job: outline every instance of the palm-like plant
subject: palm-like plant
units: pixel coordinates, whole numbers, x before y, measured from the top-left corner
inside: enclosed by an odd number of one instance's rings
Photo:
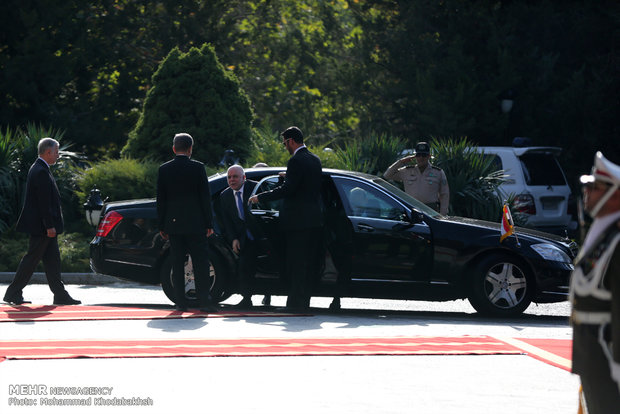
[[[390,165],[397,159],[399,154],[405,147],[405,142],[401,139],[397,137],[392,137],[385,134],[378,135],[373,133],[369,136],[355,141],[350,141],[342,148],[336,150],[336,156],[341,165],[341,168],[353,171],[359,171],[381,176]]]
[[[38,143],[41,138],[51,137],[60,142],[65,132],[52,128],[47,128],[33,124],[28,124],[25,129],[12,130],[8,127],[5,131],[0,130],[0,234],[14,224],[20,211],[28,172],[31,164],[38,156]],[[61,144],[61,157],[58,163],[53,168],[61,172],[66,171],[72,167],[79,155],[65,150],[70,146]],[[73,198],[72,174],[64,173],[57,180],[63,201]]]
[[[498,187],[505,181],[505,175],[503,171],[497,171],[492,159],[472,150],[473,144],[466,138],[455,139],[450,138],[442,140],[433,139],[431,143],[433,158],[433,164],[443,169],[446,175],[450,189],[450,215],[482,219],[492,221],[498,221],[501,217],[503,201],[498,191]]]
[[[18,153],[17,148],[17,138],[15,133],[9,127],[4,131],[0,130],[0,234],[10,226],[11,219],[15,214],[14,208],[17,189],[19,180],[13,169],[16,159]]]

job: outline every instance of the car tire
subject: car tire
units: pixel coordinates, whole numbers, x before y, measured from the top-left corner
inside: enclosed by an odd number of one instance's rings
[[[230,277],[230,272],[227,270],[223,260],[219,254],[215,253],[209,254],[210,270],[210,294],[214,302],[218,303],[228,298],[230,294],[225,292],[225,287]],[[172,265],[170,255],[167,255],[160,269],[160,277],[162,289],[167,297],[173,302],[175,302],[174,286],[172,278]],[[199,302],[193,290],[189,290],[186,294],[187,302],[189,306],[200,306]],[[186,260],[186,274],[193,276],[193,270],[188,260]]]
[[[476,264],[471,279],[469,301],[476,311],[484,315],[499,317],[515,316],[523,313],[530,304],[532,300],[534,288],[534,281],[530,271],[526,264],[512,256],[501,254],[495,254],[484,258]]]

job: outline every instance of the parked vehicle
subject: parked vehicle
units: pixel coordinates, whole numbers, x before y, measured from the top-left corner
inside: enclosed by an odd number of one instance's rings
[[[498,170],[504,170],[506,175],[506,182],[500,186],[501,193],[506,198],[513,193],[515,197],[515,210],[527,217],[526,227],[531,227],[544,231],[564,235],[566,231],[573,232],[577,227],[577,223],[570,211],[574,202],[564,173],[557,159],[562,150],[558,147],[476,147],[477,151],[493,157]]]
[[[343,284],[342,296],[376,298],[431,300],[442,301],[466,297],[479,313],[506,316],[522,313],[532,301],[541,303],[564,301],[567,297],[569,276],[578,246],[556,236],[522,228],[515,228],[518,239],[512,235],[500,244],[499,224],[464,218],[442,216],[381,178],[361,173],[324,169],[322,196],[325,212],[326,267],[322,257],[317,259],[317,268],[323,269],[313,289],[313,296],[334,296],[337,284],[331,268],[342,271],[347,266],[352,269],[350,282]],[[91,241],[91,268],[97,272],[148,284],[161,284],[168,298],[173,297],[168,243],[159,236],[156,226],[155,199],[106,203],[95,238]],[[284,248],[278,223],[280,201],[251,206],[251,212],[259,221],[264,234],[260,241],[256,294],[286,294],[287,289],[280,276]],[[237,281],[235,275],[236,257],[222,236],[219,221],[219,195],[227,186],[225,173],[209,177],[215,212],[215,234],[209,238],[212,296],[220,301],[237,292]],[[283,168],[246,169],[247,178],[259,181],[255,191],[261,192],[278,185],[278,174]],[[186,293],[190,300],[194,299],[191,258],[187,258]]]

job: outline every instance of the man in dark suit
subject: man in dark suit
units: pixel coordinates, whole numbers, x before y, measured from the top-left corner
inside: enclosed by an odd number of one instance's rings
[[[251,213],[248,208],[248,200],[257,183],[246,179],[244,169],[238,165],[232,165],[227,171],[228,188],[221,193],[220,200],[222,215],[222,221],[224,233],[234,252],[239,256],[237,272],[242,301],[236,306],[242,308],[252,308],[253,279],[256,272],[258,226],[253,222]]]
[[[23,289],[28,283],[38,263],[43,262],[48,284],[54,295],[53,303],[57,305],[73,305],[82,303],[72,298],[66,290],[61,279],[61,261],[57,238],[57,234],[62,234],[64,225],[61,208],[60,195],[50,168],[59,158],[59,142],[51,138],[44,138],[39,141],[38,148],[39,158],[32,164],[27,178],[25,202],[16,227],[18,231],[30,234],[28,251],[23,257],[18,267],[14,280],[9,286],[4,296],[4,301],[10,303],[18,305],[30,302],[24,300],[22,293]]]
[[[290,289],[286,307],[295,311],[306,310],[310,303],[310,288],[318,273],[323,221],[323,214],[321,204],[322,167],[320,159],[309,151],[304,144],[302,131],[294,126],[289,128],[282,133],[283,143],[292,156],[289,160],[283,184],[270,191],[253,196],[248,200],[252,203],[283,199],[282,208],[280,212],[280,224],[285,234],[286,256],[286,270],[287,276],[290,280]]]
[[[207,237],[213,233],[211,201],[211,195],[204,165],[200,162],[190,159],[192,153],[193,139],[188,133],[178,133],[173,140],[173,151],[176,155],[174,159],[161,165],[159,169],[157,184],[157,205],[158,223],[161,236],[170,242],[170,252],[172,263],[172,273],[175,296],[175,308],[180,311],[186,311],[188,306],[185,290],[185,274],[184,269],[186,254],[191,256],[194,272],[196,295],[200,303],[200,309],[206,311],[216,310],[209,293],[210,289],[208,285],[210,268],[207,249]]]

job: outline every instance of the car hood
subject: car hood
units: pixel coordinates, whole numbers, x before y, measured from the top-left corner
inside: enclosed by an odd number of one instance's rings
[[[567,239],[560,236],[540,231],[522,227],[514,226],[514,232],[518,235],[530,236],[539,239],[543,239],[565,244],[570,243]],[[501,227],[500,223],[491,222],[483,220],[454,216],[450,216],[448,217],[444,217],[443,220],[485,228],[497,230],[499,236]]]

